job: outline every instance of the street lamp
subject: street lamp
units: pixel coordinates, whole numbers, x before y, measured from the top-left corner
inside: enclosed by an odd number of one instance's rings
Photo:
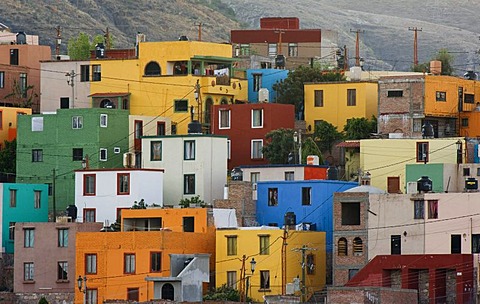
[[[255,270],[256,262],[253,257],[252,260],[250,262],[251,268],[251,270],[252,276]]]
[[[87,277],[85,276],[82,278],[79,274],[79,276],[77,280],[77,286],[80,292],[83,292],[83,304],[86,304],[86,300],[87,286]]]

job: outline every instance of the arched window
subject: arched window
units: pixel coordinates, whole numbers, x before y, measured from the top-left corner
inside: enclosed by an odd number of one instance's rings
[[[347,256],[348,254],[347,243],[347,239],[342,237],[338,241],[338,256]]]
[[[359,256],[363,255],[363,242],[361,238],[357,237],[355,237],[353,241],[353,255],[355,256]]]
[[[160,76],[161,74],[161,69],[158,63],[153,61],[147,64],[145,68],[145,73],[144,71],[145,76]]]

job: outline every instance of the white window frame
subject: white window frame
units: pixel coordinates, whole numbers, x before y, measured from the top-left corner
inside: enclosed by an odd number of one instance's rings
[[[107,161],[108,159],[108,150],[104,148],[100,148],[99,159],[101,161]],[[106,153],[105,154],[105,157],[102,157],[102,152]]]
[[[100,127],[102,127],[106,128],[108,125],[108,115],[106,114],[100,114]]]
[[[73,116],[72,119],[72,129],[82,129],[83,127],[83,117],[81,116]]]
[[[268,56],[271,57],[275,57],[277,55],[277,51],[278,47],[277,43],[268,43]]]
[[[4,71],[0,71],[0,88],[4,88],[5,86],[5,73]]]
[[[24,248],[32,248],[34,247],[35,237],[35,230],[31,228],[28,228],[23,230],[24,236]]]
[[[196,152],[196,141],[194,140],[185,140],[184,143],[184,160],[195,160]]]
[[[263,139],[252,139],[251,142],[251,159],[263,159],[263,154],[262,150],[263,146]],[[260,142],[261,144],[260,148],[261,148],[259,153],[260,155],[260,157],[254,157],[254,143],[256,142]]]
[[[220,109],[219,112],[219,129],[230,129],[231,125],[231,111],[229,110],[224,109]],[[227,113],[228,117],[227,121],[225,125],[223,124],[222,115],[223,113]]]
[[[263,128],[264,122],[264,113],[263,109],[252,109],[251,114],[251,128]],[[258,112],[259,110],[260,112],[260,124],[258,125],[255,124],[254,115],[254,113]]]
[[[32,262],[28,262],[24,263],[24,281],[34,281],[34,263]]]

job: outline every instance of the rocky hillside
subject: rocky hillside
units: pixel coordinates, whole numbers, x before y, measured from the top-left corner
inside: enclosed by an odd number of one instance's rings
[[[363,31],[360,35],[361,56],[365,58],[366,69],[387,69],[408,70],[413,63],[413,32],[408,30],[409,26],[423,29],[418,34],[418,54],[420,62],[426,62],[442,48],[447,48],[456,58],[455,63],[456,73],[461,74],[470,69],[475,69],[479,62],[478,58],[480,25],[476,20],[480,12],[478,1],[470,0],[371,0],[365,1],[335,0],[153,0],[2,0],[0,6],[0,22],[6,24],[14,31],[24,30],[28,33],[39,35],[42,43],[53,45],[56,33],[55,26],[61,26],[64,42],[81,31],[91,35],[100,34],[108,27],[112,34],[117,47],[132,47],[137,32],[146,33],[149,41],[177,39],[181,34],[197,40],[198,24],[202,22],[202,41],[228,42],[230,29],[237,29],[241,27],[258,28],[260,17],[283,16],[295,16],[300,18],[301,28],[318,28],[334,30],[338,32],[339,45],[348,45],[350,58],[354,58],[355,42],[355,35],[352,31],[359,29]]]

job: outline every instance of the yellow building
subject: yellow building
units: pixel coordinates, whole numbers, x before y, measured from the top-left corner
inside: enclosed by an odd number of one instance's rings
[[[418,138],[416,139],[368,139],[360,140],[360,166],[363,170],[363,173],[370,173],[371,185],[391,193],[405,193],[405,180],[406,172],[405,168],[407,164],[437,163],[448,164],[457,164],[457,141],[461,139],[464,150],[465,143],[463,138]]]
[[[209,128],[211,106],[215,104],[229,104],[239,100],[246,101],[248,94],[246,79],[234,78],[235,73],[230,45],[226,44],[192,41],[170,41],[168,42],[139,42],[138,47],[138,57],[131,59],[99,59],[91,61],[92,79],[90,88],[93,107],[112,107],[130,109],[130,114],[135,115],[160,116],[171,118],[172,122],[172,134],[186,134],[188,124],[191,119],[191,106],[194,111],[194,118],[202,122],[205,130]]]
[[[308,131],[313,133],[316,121],[323,120],[328,122],[337,127],[337,131],[342,131],[349,118],[362,118],[370,119],[374,116],[377,117],[378,94],[378,86],[377,82],[368,82],[364,81],[358,82],[348,82],[310,83],[304,85],[304,97],[305,119]]]
[[[305,274],[306,290],[306,296],[309,297],[313,292],[321,290],[325,286],[326,275],[325,232],[301,231],[289,230],[286,239],[286,246],[282,250],[284,231],[280,229],[271,227],[252,227],[227,230],[216,230],[216,286],[219,287],[225,284],[239,290],[241,294],[250,297],[256,302],[263,302],[263,296],[280,295],[286,292],[286,285],[293,286],[295,281],[301,280]],[[304,275],[302,271],[302,259],[306,266]],[[302,249],[305,245],[304,257],[302,257]],[[256,265],[252,274],[252,263]],[[299,296],[301,292],[296,290],[295,294]],[[282,252],[286,254],[283,258]]]
[[[4,145],[4,141],[11,141],[16,138],[17,130],[17,115],[31,115],[33,109],[29,108],[3,107],[0,107],[0,151]]]
[[[154,277],[172,277],[170,263],[170,254],[210,254],[210,271],[214,273],[215,228],[207,223],[208,209],[202,208],[168,209],[127,209],[121,210],[121,232],[100,232],[78,233],[76,240],[76,277],[87,277],[87,289],[86,296],[89,303],[102,303],[106,300],[118,299],[123,300],[145,301],[160,297],[154,288],[155,282],[147,279]],[[75,295],[75,303],[82,303],[83,293],[76,288]]]

